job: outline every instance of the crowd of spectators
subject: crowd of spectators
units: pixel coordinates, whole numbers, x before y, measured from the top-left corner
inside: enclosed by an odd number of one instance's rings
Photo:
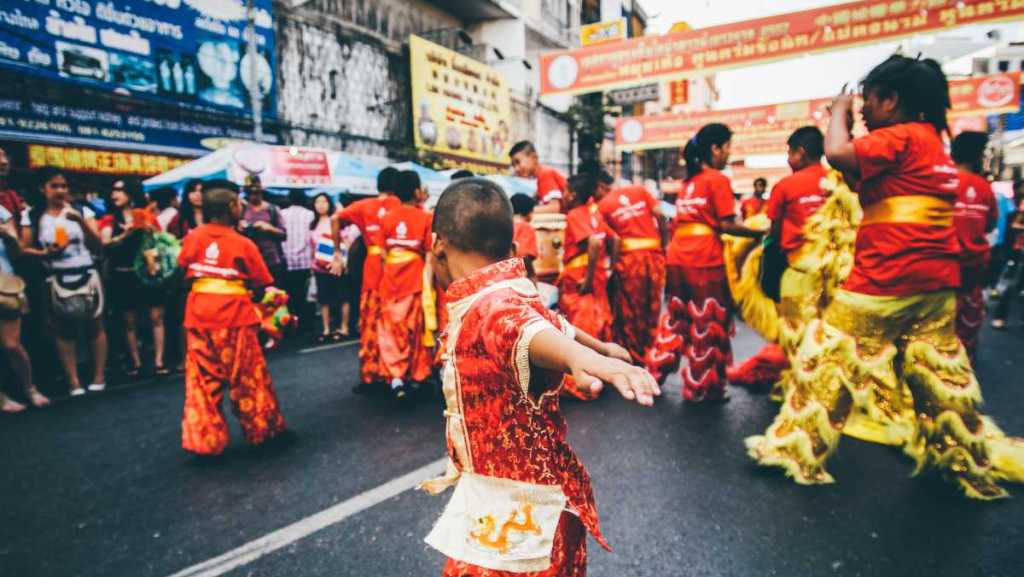
[[[201,180],[189,181],[181,193],[168,187],[145,193],[137,179],[117,178],[100,195],[77,189],[74,180],[57,168],[38,168],[20,187],[11,182],[8,155],[0,148],[0,381],[0,410],[6,414],[49,405],[50,399],[39,388],[52,395],[78,396],[105,391],[108,382],[167,376],[181,371],[186,338],[181,328],[187,291],[174,259],[181,240],[203,222]],[[285,197],[267,194],[257,177],[246,180],[244,210],[240,230],[256,243],[278,286],[289,294],[289,307],[299,320],[297,338],[328,342],[356,336],[361,263],[366,254],[356,227],[341,231],[350,265],[342,277],[330,274],[332,251],[330,219],[337,199],[321,193],[310,200],[302,190]]]

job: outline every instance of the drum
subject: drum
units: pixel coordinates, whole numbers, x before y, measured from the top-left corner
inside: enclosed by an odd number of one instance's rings
[[[557,213],[553,214],[544,213],[532,215],[531,224],[537,232],[538,248],[538,257],[534,262],[534,269],[539,279],[545,282],[554,283],[561,271],[562,263],[564,232],[566,226],[565,215]]]

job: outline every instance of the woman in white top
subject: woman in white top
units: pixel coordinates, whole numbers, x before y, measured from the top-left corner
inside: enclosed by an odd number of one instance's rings
[[[88,390],[98,392],[105,389],[105,373],[108,345],[102,317],[102,290],[91,251],[101,251],[102,244],[92,212],[84,208],[82,213],[70,206],[67,180],[61,170],[51,167],[44,167],[35,172],[43,204],[23,213],[22,230],[22,247],[26,255],[41,258],[51,284],[57,282],[86,287],[99,300],[96,308],[85,321],[73,321],[56,314],[53,299],[44,305],[48,328],[54,329],[59,359],[66,374],[72,397],[85,394],[77,374],[76,325],[80,323],[84,325],[90,338],[94,373]]]

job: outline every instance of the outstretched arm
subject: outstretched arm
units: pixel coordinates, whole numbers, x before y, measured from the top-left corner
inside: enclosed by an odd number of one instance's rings
[[[644,369],[630,365],[622,361],[604,356],[570,339],[555,329],[548,329],[540,332],[531,340],[529,348],[530,362],[537,367],[571,374],[578,386],[588,388],[593,393],[600,392],[604,383],[612,384],[626,400],[634,400],[643,406],[653,406],[654,397],[661,394],[659,387],[651,375]]]

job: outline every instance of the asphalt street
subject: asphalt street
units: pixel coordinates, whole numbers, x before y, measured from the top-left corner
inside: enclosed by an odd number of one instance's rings
[[[447,500],[396,487],[394,480],[442,458],[444,446],[440,400],[399,407],[384,399],[352,395],[358,368],[354,346],[343,346],[306,352],[279,352],[270,361],[286,419],[298,437],[294,444],[255,449],[245,445],[234,422],[232,446],[220,460],[200,461],[180,451],[181,383],[176,379],[115,388],[105,393],[57,403],[49,409],[0,418],[0,575],[16,577],[168,577],[174,574],[248,576],[437,576],[444,560],[421,542]],[[712,406],[684,405],[675,379],[655,408],[645,409],[606,394],[593,403],[565,402],[572,442],[593,476],[602,525],[615,551],[608,554],[591,541],[589,575],[596,577],[649,576],[843,576],[1018,577],[1024,573],[1024,486],[1011,487],[1017,498],[995,503],[969,502],[939,479],[910,477],[911,465],[897,450],[845,439],[830,466],[839,483],[824,487],[799,487],[775,472],[754,467],[744,453],[743,437],[763,431],[776,407],[767,397],[733,389],[731,403]],[[1008,433],[1024,435],[1024,329],[983,335],[978,369],[990,413]],[[735,343],[740,360],[758,350],[760,341],[742,330]],[[249,555],[230,564],[198,565],[248,545]],[[299,526],[305,534],[286,529],[268,553],[258,540],[282,528]],[[347,510],[334,522],[318,512]]]

